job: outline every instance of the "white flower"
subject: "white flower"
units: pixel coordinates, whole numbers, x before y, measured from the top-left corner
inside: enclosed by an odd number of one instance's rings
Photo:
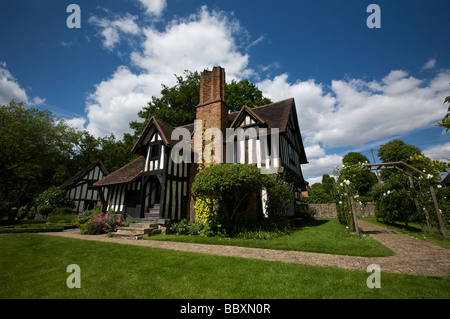
[[[383,196],[386,196],[386,193],[383,193]]]
[[[344,182],[348,185],[350,185],[350,181],[348,180],[344,180]]]
[[[391,193],[389,189],[387,192],[388,195]]]
[[[339,201],[339,204],[342,204],[342,201]]]
[[[357,193],[354,197],[355,199],[359,198],[359,195]]]
[[[437,187],[438,188],[442,188],[442,185],[438,184]]]
[[[427,179],[429,179],[433,178],[433,175],[432,174],[428,174],[427,177]]]
[[[343,183],[340,183],[340,186],[343,187]]]

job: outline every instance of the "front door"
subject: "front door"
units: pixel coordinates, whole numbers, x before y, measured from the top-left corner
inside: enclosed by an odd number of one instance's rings
[[[141,206],[140,202],[141,198],[141,194],[139,190],[130,190],[126,192],[126,198],[127,202],[126,207],[126,213],[130,216],[134,217],[135,218],[140,218],[141,212]]]

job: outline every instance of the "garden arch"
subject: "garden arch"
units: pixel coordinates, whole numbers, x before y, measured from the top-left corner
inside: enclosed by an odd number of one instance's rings
[[[381,169],[392,169],[394,168],[408,176],[412,188],[414,188],[413,178],[418,180],[423,177],[427,178],[427,174],[419,170],[411,165],[406,163],[402,161],[397,161],[395,162],[377,163],[369,164],[371,163],[363,164],[363,167],[368,167],[372,170]],[[443,236],[445,239],[447,236],[445,226],[443,222],[441,214],[438,203],[436,197],[434,189],[430,182],[428,182],[429,188],[433,201],[440,228]],[[432,232],[428,213],[425,208],[426,219],[428,227],[431,235]],[[423,199],[423,193],[421,188],[421,194]],[[416,201],[416,206],[418,210],[418,205]]]

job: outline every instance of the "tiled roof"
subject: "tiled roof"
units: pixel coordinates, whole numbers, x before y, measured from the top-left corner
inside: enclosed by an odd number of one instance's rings
[[[117,170],[107,176],[93,185],[95,187],[108,186],[108,185],[129,183],[135,181],[141,176],[143,169],[144,156],[140,156],[140,157]]]

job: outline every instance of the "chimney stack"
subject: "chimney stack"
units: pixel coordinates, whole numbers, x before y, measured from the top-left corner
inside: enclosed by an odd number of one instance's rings
[[[205,130],[209,128],[217,128],[221,130],[224,135],[228,124],[228,108],[225,102],[225,70],[220,67],[214,67],[212,71],[204,70],[201,75],[200,90],[200,101],[196,111],[196,120],[202,120]]]

